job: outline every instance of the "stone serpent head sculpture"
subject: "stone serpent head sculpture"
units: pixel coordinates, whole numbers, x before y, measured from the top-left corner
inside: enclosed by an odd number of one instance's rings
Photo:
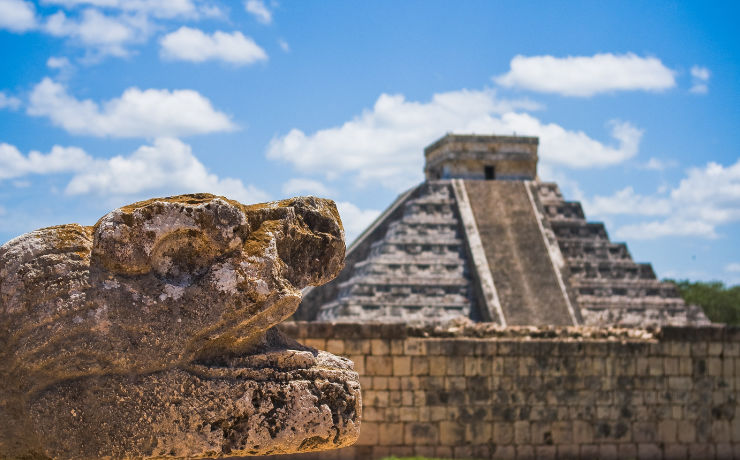
[[[323,284],[334,278],[342,268],[345,248],[343,229],[333,202],[311,197],[247,206],[222,197],[200,194],[147,200],[114,210],[90,228],[73,224],[42,229],[21,236],[0,247],[0,419],[7,423],[0,431],[0,457],[40,457],[67,458],[194,457],[298,452],[350,445],[359,435],[360,399],[358,379],[350,361],[304,347],[281,335],[273,326],[290,316],[300,303],[302,287]]]

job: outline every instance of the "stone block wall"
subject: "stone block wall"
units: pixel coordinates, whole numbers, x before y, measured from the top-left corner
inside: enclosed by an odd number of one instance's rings
[[[416,328],[403,325],[309,323],[283,323],[282,330],[305,344],[350,358],[361,376],[363,412],[360,440],[352,447],[332,452],[304,455],[299,458],[373,459],[389,455],[418,455],[447,458],[562,458],[719,459],[740,458],[740,414],[737,402],[740,388],[740,329],[721,327],[667,327],[653,332],[631,329],[557,328],[498,328],[482,324],[454,329]]]

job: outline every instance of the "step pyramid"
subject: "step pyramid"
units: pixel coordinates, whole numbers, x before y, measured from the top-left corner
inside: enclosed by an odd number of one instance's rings
[[[400,195],[348,249],[345,268],[335,280],[323,286],[307,289],[294,319],[314,321],[436,323],[461,318],[511,325],[578,325],[639,327],[709,323],[700,307],[686,305],[674,284],[658,281],[650,264],[634,262],[625,244],[611,242],[603,224],[586,221],[580,202],[565,201],[556,184],[538,181],[536,173],[538,139],[534,137],[461,135],[449,134],[426,148],[425,181]]]

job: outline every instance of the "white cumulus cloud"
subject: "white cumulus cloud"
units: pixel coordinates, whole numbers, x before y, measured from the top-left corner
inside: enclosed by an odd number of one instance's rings
[[[117,197],[142,195],[155,193],[168,194],[177,194],[203,192],[226,196],[245,203],[266,201],[268,197],[266,193],[251,185],[245,186],[241,180],[233,178],[220,178],[211,172],[195,157],[190,146],[175,138],[158,138],[150,145],[142,146],[128,156],[118,156],[104,160],[96,160],[82,171],[78,172],[67,185],[65,192],[71,195],[92,194]]]
[[[661,171],[678,166],[678,162],[674,160],[665,160],[653,157],[651,157],[645,164],[641,165],[642,169],[658,171]]]
[[[402,95],[381,94],[373,106],[345,123],[308,134],[298,129],[291,129],[287,134],[274,138],[269,145],[267,155],[269,159],[286,161],[302,171],[323,174],[329,181],[346,174],[360,185],[376,182],[395,190],[404,189],[422,178],[423,148],[448,132],[462,133],[531,135],[540,137],[540,157],[543,163],[577,168],[600,167],[617,164],[637,154],[642,131],[628,123],[615,121],[610,123],[611,134],[616,142],[610,145],[597,141],[581,131],[568,130],[554,123],[545,123],[528,113],[516,112],[520,109],[531,110],[539,107],[529,101],[512,101],[498,99],[494,90],[461,90],[437,94],[428,102],[407,101]]]
[[[710,78],[711,74],[708,68],[699,66],[693,66],[690,71],[692,78],[692,87],[690,88],[690,92],[696,94],[706,94],[708,91],[708,82]]]
[[[18,109],[21,105],[21,100],[15,97],[6,95],[4,92],[0,91],[0,110],[5,108],[9,109],[14,110]]]
[[[669,236],[692,236],[706,238],[715,238],[719,236],[717,229],[721,225],[740,221],[740,159],[734,165],[726,166],[711,162],[704,167],[689,169],[686,177],[666,194],[646,195],[638,195],[629,187],[619,191],[612,196],[605,197],[599,196],[583,201],[589,215],[606,215],[617,214],[637,216],[662,216],[663,218],[626,225],[617,229],[616,234],[620,238],[643,239],[651,239]]]
[[[91,100],[79,100],[69,94],[64,86],[45,77],[32,91],[27,111],[31,115],[48,117],[54,124],[63,128],[71,133],[105,137],[147,137],[180,136],[232,130],[236,128],[227,115],[214,109],[210,101],[199,93],[192,90],[177,90],[128,88],[121,96],[99,104]]]
[[[32,174],[45,174],[58,173],[82,170],[91,164],[92,158],[79,148],[54,146],[47,155],[37,151],[32,151],[27,155],[23,155],[15,146],[5,143],[0,143],[0,180],[20,177]]]
[[[610,196],[597,196],[592,199],[583,199],[583,205],[589,216],[600,216],[622,214],[644,215],[651,216],[671,214],[672,208],[670,200],[666,198],[656,197],[650,197],[637,194],[630,185]]]
[[[164,58],[196,62],[202,62],[208,60],[219,60],[239,65],[250,64],[267,59],[267,53],[250,38],[237,31],[230,33],[217,31],[209,35],[200,30],[183,26],[176,31],[166,35],[160,39],[161,54]]]
[[[154,29],[145,16],[124,16],[114,17],[106,15],[95,9],[90,8],[82,11],[78,18],[70,18],[63,11],[59,11],[47,17],[43,29],[50,35],[69,38],[75,43],[94,51],[99,56],[109,55],[121,57],[129,55],[127,46],[137,43],[144,43]]]
[[[554,93],[566,96],[587,97],[606,92],[642,90],[649,91],[662,91],[676,86],[674,71],[668,68],[656,57],[641,57],[631,53],[619,55],[607,53],[590,56],[570,56],[561,58],[548,55],[538,56],[527,56],[517,55],[510,61],[510,71],[495,78],[495,82],[502,86],[520,88],[538,92]]]
[[[68,58],[64,57],[51,57],[47,59],[47,67],[54,69],[63,69],[68,68],[71,64]]]
[[[272,21],[272,14],[269,9],[265,5],[263,0],[247,0],[245,3],[245,10],[249,13],[253,15],[258,21],[264,24],[270,24]]]
[[[36,27],[37,23],[36,21],[35,8],[32,2],[21,0],[0,0],[0,29],[6,29],[10,31],[19,33],[27,31]]]

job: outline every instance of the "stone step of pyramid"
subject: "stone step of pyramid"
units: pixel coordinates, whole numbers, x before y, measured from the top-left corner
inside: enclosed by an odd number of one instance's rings
[[[558,242],[561,252],[568,260],[579,261],[590,261],[597,262],[609,260],[626,260],[633,261],[627,247],[624,243],[616,243],[606,240],[589,240],[581,238],[558,238]]]
[[[393,274],[381,275],[369,274],[352,277],[347,281],[340,283],[340,288],[344,288],[348,286],[357,285],[373,286],[374,288],[389,286],[437,286],[441,287],[450,286],[468,286],[469,280],[460,277],[440,276],[436,276],[432,274],[407,274],[398,272]]]
[[[599,222],[571,221],[557,220],[550,222],[551,226],[554,231],[557,238],[572,238],[576,237],[603,240],[610,240],[603,224]]]
[[[677,288],[672,283],[665,283],[655,279],[626,280],[606,279],[571,279],[573,287],[580,295],[599,296],[650,297],[650,296],[680,298]]]
[[[499,296],[506,324],[511,325],[545,324],[560,325],[574,324],[570,313],[541,232],[525,181],[464,181],[495,287]]]
[[[585,220],[585,216],[582,208],[580,202],[561,201],[563,202],[553,202],[550,204],[543,205],[546,215],[552,220],[569,220],[574,219],[581,220]]]
[[[389,321],[403,317],[409,320],[435,318],[439,320],[446,320],[458,316],[469,316],[471,307],[471,283],[464,249],[465,243],[456,210],[456,204],[449,182],[423,184],[403,205],[403,212],[398,218],[388,223],[383,237],[369,244],[369,254],[365,260],[357,262],[352,268],[352,273],[336,285],[337,299],[320,307],[318,317],[341,321],[348,315],[375,321]]]
[[[352,304],[341,302],[332,302],[322,307],[316,319],[320,321],[347,322],[356,322],[358,318],[366,318],[374,322],[404,322],[410,324],[417,322],[424,323],[444,322],[457,318],[464,317],[469,309],[469,305],[418,305]]]
[[[568,268],[572,277],[579,279],[605,279],[618,280],[629,279],[633,280],[640,279],[655,279],[655,274],[650,264],[639,264],[629,260],[608,260],[595,262],[588,260],[579,259],[568,261]]]

